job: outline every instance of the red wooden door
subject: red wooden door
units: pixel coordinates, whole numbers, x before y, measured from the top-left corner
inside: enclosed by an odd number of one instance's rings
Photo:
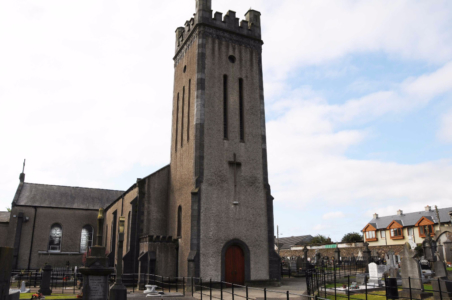
[[[229,283],[239,284],[240,285],[244,285],[245,281],[245,260],[243,251],[240,247],[236,245],[231,245],[227,250],[225,256],[225,281]]]

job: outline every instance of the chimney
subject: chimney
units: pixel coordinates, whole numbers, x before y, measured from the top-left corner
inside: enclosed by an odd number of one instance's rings
[[[373,216],[374,219],[378,219],[378,214],[376,213],[374,213]]]
[[[402,216],[403,215],[403,211],[399,209],[397,212],[397,215]]]
[[[427,212],[431,212],[431,206],[427,205],[425,208],[426,213]]]

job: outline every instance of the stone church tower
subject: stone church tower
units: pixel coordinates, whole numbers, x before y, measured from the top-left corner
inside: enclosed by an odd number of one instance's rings
[[[239,21],[235,12],[229,10],[225,16],[217,11],[212,17],[211,0],[196,0],[196,15],[176,30],[176,40],[172,128],[172,137],[169,192],[169,218],[176,221],[169,225],[169,234],[179,237],[178,264],[178,276],[193,276],[238,283],[280,279],[280,260],[274,249],[273,199],[268,181],[267,153],[262,66],[262,49],[260,13],[250,9],[246,14],[246,20]]]
[[[11,220],[7,214],[8,225],[1,224],[0,239],[6,235],[7,244],[14,248],[14,263],[17,268],[42,268],[45,261],[56,267],[65,266],[68,261],[74,266],[82,264],[82,256],[92,246],[98,209],[104,207],[105,221],[102,231],[103,243],[107,250],[110,266],[116,265],[118,253],[123,253],[123,269],[129,284],[135,284],[136,277],[130,275],[138,273],[141,288],[152,274],[168,277],[200,277],[240,284],[279,282],[280,276],[280,259],[274,249],[273,201],[268,180],[265,119],[262,68],[262,49],[260,13],[250,9],[246,14],[246,19],[240,22],[233,11],[212,14],[211,0],[196,0],[196,14],[176,31],[174,66],[174,86],[170,164],[144,178],[140,178],[127,190],[123,191],[44,185],[25,182],[25,174],[21,174],[19,187],[12,203]],[[118,250],[118,223],[121,216],[125,218],[125,240],[122,251]]]

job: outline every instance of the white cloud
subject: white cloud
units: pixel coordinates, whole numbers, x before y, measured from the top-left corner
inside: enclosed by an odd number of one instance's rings
[[[315,226],[312,228],[316,231],[320,231],[325,230],[331,228],[331,226],[329,225],[323,224],[319,224]]]
[[[439,204],[446,203],[451,194],[448,180],[452,174],[450,161],[442,160],[415,165],[404,165],[373,160],[353,160],[346,157],[346,151],[370,138],[373,129],[364,127],[368,122],[389,113],[401,113],[426,104],[439,94],[450,92],[452,49],[452,1],[366,0],[292,0],[276,1],[260,0],[238,1],[213,0],[213,11],[236,10],[241,17],[250,6],[262,12],[264,46],[263,55],[267,112],[275,117],[268,122],[268,137],[270,178],[277,205],[286,205],[296,209],[310,205],[321,206],[327,204],[342,211],[343,206],[383,210],[396,198],[403,210],[412,202],[424,206],[425,199]],[[124,189],[134,182],[136,177],[144,176],[169,162],[170,125],[173,78],[174,30],[192,16],[195,1],[138,1],[79,0],[15,1],[7,0],[0,3],[0,109],[0,135],[4,146],[0,151],[0,207],[9,205],[14,195],[23,158],[27,158],[27,181],[34,182]],[[382,90],[340,105],[333,105],[318,92],[302,86],[286,94],[292,78],[300,68],[309,65],[328,67],[330,63],[358,54],[382,53],[394,59],[420,61],[443,66],[436,72],[397,84],[393,90]],[[450,141],[448,117],[444,116],[439,138]],[[328,77],[340,76],[354,70],[352,65],[327,73]]]
[[[332,212],[324,214],[322,218],[326,220],[341,218],[344,218],[345,216],[345,214],[343,212],[339,211],[335,212]]]
[[[452,143],[452,109],[441,116],[440,123],[440,128],[437,135],[440,140],[447,143]]]

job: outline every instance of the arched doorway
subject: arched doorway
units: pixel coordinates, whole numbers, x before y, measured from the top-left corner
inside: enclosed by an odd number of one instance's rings
[[[241,285],[245,285],[245,256],[244,252],[240,246],[236,245],[232,245],[226,250],[225,257],[225,282]]]

